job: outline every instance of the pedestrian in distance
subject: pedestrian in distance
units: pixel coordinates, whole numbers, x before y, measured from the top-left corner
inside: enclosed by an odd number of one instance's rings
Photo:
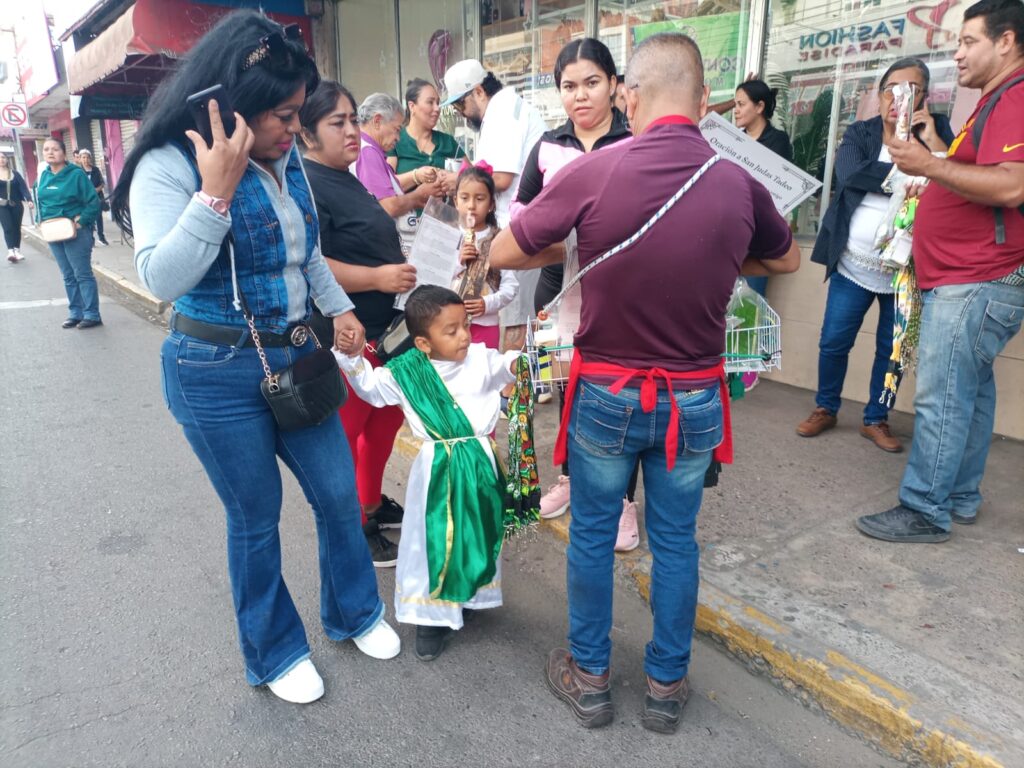
[[[100,200],[101,210],[95,221],[96,238],[104,245],[110,245],[104,236],[103,221],[103,210],[109,210],[109,206],[105,200],[105,183],[102,173],[93,163],[92,153],[86,149],[80,149],[79,154],[79,162],[83,170],[89,177]]]
[[[937,157],[917,141],[892,140],[890,157],[902,172],[929,180],[920,196],[913,228],[913,262],[922,298],[913,441],[899,491],[899,504],[883,512],[859,517],[855,526],[867,536],[896,543],[937,543],[949,540],[952,524],[975,524],[983,498],[980,489],[994,426],[996,397],[993,363],[1024,321],[1024,4],[1019,0],[982,0],[965,9],[955,60],[959,87],[981,89],[979,103],[944,157]]]
[[[505,483],[489,441],[498,421],[501,388],[515,381],[518,352],[503,353],[471,341],[470,318],[461,297],[446,287],[423,285],[411,293],[404,314],[415,347],[382,367],[376,367],[360,355],[335,355],[359,397],[374,406],[401,406],[414,435],[423,441],[409,475],[406,499],[406,512],[396,574],[395,607],[398,621],[416,625],[416,657],[425,662],[439,657],[453,632],[461,629],[470,612],[502,605],[500,558]]]
[[[686,35],[661,33],[642,41],[627,66],[627,109],[635,138],[579,158],[563,169],[493,243],[491,262],[501,268],[535,267],[561,258],[560,249],[547,250],[577,228],[580,270],[596,264],[582,279],[583,297],[565,410],[553,459],[560,463],[567,454],[572,479],[567,578],[570,647],[551,651],[544,672],[547,684],[587,728],[608,725],[614,717],[610,681],[614,552],[624,492],[638,457],[642,463],[645,488],[645,525],[653,560],[650,602],[655,626],[644,656],[647,688],[641,723],[653,732],[675,731],[689,692],[687,677],[697,601],[699,548],[694,536],[706,471],[713,460],[732,461],[727,388],[722,354],[727,305],[738,275],[792,272],[799,266],[799,249],[766,188],[739,167],[718,160],[695,124],[708,105],[703,66],[698,46]],[[597,264],[598,257],[631,238],[681,190],[683,195],[630,247]],[[679,248],[680,232],[686,232],[686,247]],[[627,201],[620,192],[634,190]]]
[[[22,234],[21,229],[25,206],[34,208],[30,192],[24,178],[15,168],[12,158],[5,153],[0,153],[0,228],[2,228],[7,250],[7,260],[12,263],[19,263],[25,259],[20,250]]]
[[[67,162],[65,145],[59,139],[49,138],[43,144],[42,152],[46,166],[41,173],[36,187],[37,221],[67,218],[73,222],[74,236],[68,239],[47,243],[61,271],[69,304],[69,315],[61,326],[66,329],[87,329],[102,325],[99,309],[99,295],[97,283],[92,270],[91,258],[94,241],[92,228],[96,218],[100,213],[100,203],[90,180],[78,165]]]
[[[360,127],[354,98],[344,86],[334,81],[323,81],[300,111],[306,170],[317,208],[321,247],[334,278],[353,300],[355,316],[363,326],[368,340],[367,358],[377,365],[376,342],[399,312],[395,308],[395,296],[415,288],[416,270],[403,256],[398,229],[385,208],[350,171],[361,153]],[[339,411],[353,460],[364,531],[376,568],[393,567],[397,560],[397,547],[382,531],[401,527],[404,513],[401,504],[382,493],[384,472],[404,419],[400,408],[373,408],[359,398],[349,396]],[[314,329],[318,329],[324,324],[319,313],[314,311]],[[329,322],[328,333],[321,336],[322,344],[330,345]],[[381,157],[384,174],[393,173]]]
[[[897,117],[892,90],[900,83],[914,84],[920,97],[912,118],[915,138],[933,151],[945,151],[953,137],[947,117],[928,113],[926,101],[931,74],[924,62],[913,57],[895,61],[882,76],[878,86],[879,116],[852,123],[847,129],[836,155],[837,189],[822,222],[810,261],[825,265],[829,285],[819,344],[818,383],[814,411],[795,428],[799,436],[813,438],[836,426],[849,356],[868,309],[878,302],[875,350],[860,433],[880,448],[893,453],[902,451],[902,442],[891,432],[887,418],[892,405],[883,399],[884,381],[892,352],[895,311],[892,282],[893,271],[882,266],[880,249],[874,246],[876,231],[888,212],[890,196],[881,186],[893,168],[888,148],[894,138]]]
[[[226,509],[228,568],[246,680],[292,703],[308,703],[324,695],[323,682],[312,661],[303,623],[282,576],[279,525],[283,498],[279,459],[293,472],[313,510],[319,543],[320,617],[324,631],[334,642],[351,640],[368,656],[385,660],[400,653],[399,636],[386,624],[372,561],[362,532],[351,459],[340,420],[331,416],[314,427],[281,430],[260,388],[269,370],[279,371],[317,351],[308,325],[313,303],[333,322],[334,345],[351,352],[363,348],[364,333],[349,299],[332,275],[320,251],[316,211],[295,144],[300,109],[320,78],[295,24],[285,28],[257,12],[240,11],[226,17],[198,41],[175,72],[155,91],[111,201],[115,221],[134,236],[137,269],[144,286],[159,298],[175,302],[161,356],[165,399]],[[186,98],[221,83],[234,109],[234,131],[228,136],[216,98],[207,102],[212,145],[196,131]],[[257,330],[261,344],[257,347],[248,323]]]

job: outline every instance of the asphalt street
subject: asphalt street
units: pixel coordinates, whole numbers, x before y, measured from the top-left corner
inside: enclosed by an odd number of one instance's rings
[[[645,603],[625,587],[616,591],[613,671],[614,725],[593,733],[582,729],[543,684],[542,665],[549,648],[565,644],[564,547],[548,534],[536,531],[507,546],[503,557],[505,607],[482,615],[455,638],[442,658],[426,665],[412,655],[412,627],[399,627],[405,649],[394,661],[377,661],[324,637],[318,622],[318,578],[314,523],[295,481],[286,473],[282,526],[285,575],[305,625],[327,692],[319,702],[303,707],[281,702],[265,689],[246,686],[237,644],[225,563],[223,512],[197,460],[163,404],[157,357],[165,330],[104,295],[100,302],[105,327],[84,331],[60,329],[67,310],[60,275],[53,260],[28,243],[25,263],[0,265],[0,626],[0,764],[9,768],[63,766],[604,766],[855,767],[897,765],[698,638],[691,670],[691,698],[678,734],[666,737],[643,730],[638,719],[643,695],[642,652],[652,623]],[[390,466],[384,491],[401,499],[408,463],[396,454]],[[379,571],[380,589],[392,615],[393,570]]]

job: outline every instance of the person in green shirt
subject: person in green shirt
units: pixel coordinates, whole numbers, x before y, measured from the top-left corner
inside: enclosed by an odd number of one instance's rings
[[[463,158],[465,153],[452,136],[434,129],[440,116],[440,100],[436,88],[426,80],[417,78],[409,81],[405,95],[407,121],[394,148],[388,154],[388,162],[395,171],[403,191],[408,191],[423,183],[431,183],[446,175],[445,160]]]
[[[103,325],[100,317],[97,283],[91,267],[91,255],[93,247],[93,225],[100,212],[100,201],[90,179],[80,167],[67,161],[65,144],[58,139],[49,137],[43,145],[42,152],[46,165],[40,175],[37,185],[37,221],[59,218],[70,218],[74,223],[75,236],[70,239],[47,243],[62,273],[69,304],[69,316],[61,326],[66,329],[76,328],[83,329]]]

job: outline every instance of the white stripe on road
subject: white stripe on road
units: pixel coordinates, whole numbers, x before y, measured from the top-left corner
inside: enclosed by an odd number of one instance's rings
[[[67,298],[50,299],[26,301],[18,301],[0,302],[0,310],[19,309],[24,309],[53,306],[67,306],[69,302]]]

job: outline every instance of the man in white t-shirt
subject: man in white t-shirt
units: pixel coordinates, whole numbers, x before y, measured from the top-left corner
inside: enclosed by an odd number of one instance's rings
[[[444,79],[447,96],[442,105],[452,105],[480,135],[477,143],[476,162],[484,161],[491,166],[496,190],[496,217],[501,228],[508,226],[510,205],[516,198],[521,174],[529,154],[547,128],[537,111],[510,87],[504,87],[494,74],[485,70],[478,60],[468,59],[454,64],[446,71]],[[527,270],[516,273],[519,283],[519,291],[511,303],[501,310],[500,317],[504,329],[503,349],[520,348],[525,341],[526,326],[533,313],[533,298],[540,270]],[[450,195],[454,190],[454,177],[448,191]]]

